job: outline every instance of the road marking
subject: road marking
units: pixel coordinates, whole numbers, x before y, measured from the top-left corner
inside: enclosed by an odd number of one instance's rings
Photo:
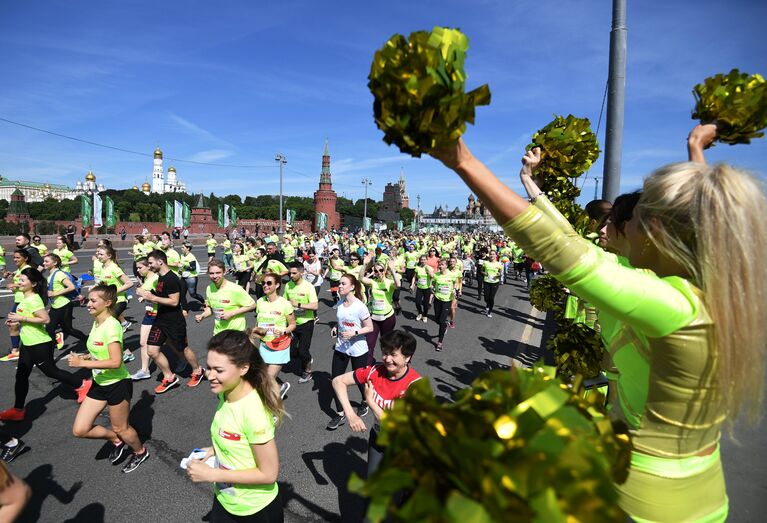
[[[527,323],[524,328],[516,348],[518,349],[527,344],[531,338],[534,328],[531,323]],[[512,367],[521,368],[526,368],[531,366],[513,357],[512,358]],[[536,308],[531,305],[530,311],[530,315],[540,320],[539,312]]]

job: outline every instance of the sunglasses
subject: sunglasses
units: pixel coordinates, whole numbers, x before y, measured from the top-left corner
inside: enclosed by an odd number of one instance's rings
[[[276,282],[270,281],[264,281],[262,284],[263,287],[271,286],[276,285]]]

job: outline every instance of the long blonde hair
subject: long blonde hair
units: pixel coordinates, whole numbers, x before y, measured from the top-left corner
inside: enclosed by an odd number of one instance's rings
[[[767,201],[762,185],[748,173],[724,164],[710,166],[696,163],[677,163],[660,168],[645,180],[643,192],[637,207],[637,218],[648,239],[665,255],[682,266],[704,294],[704,302],[713,320],[718,361],[718,381],[728,413],[728,425],[731,430],[741,412],[746,412],[751,423],[758,421],[763,393],[767,321],[767,237]]]

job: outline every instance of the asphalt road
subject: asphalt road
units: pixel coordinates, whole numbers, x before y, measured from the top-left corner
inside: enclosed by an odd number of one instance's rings
[[[210,445],[209,426],[217,402],[205,382],[197,388],[180,387],[158,397],[152,392],[158,377],[136,383],[130,419],[153,455],[136,472],[126,475],[105,460],[105,447],[100,441],[75,439],[70,433],[77,406],[72,392],[36,371],[32,375],[25,422],[5,424],[4,428],[27,443],[30,449],[13,461],[11,469],[30,483],[34,493],[20,522],[138,522],[145,521],[188,522],[205,521],[213,499],[210,486],[190,483],[178,464],[194,447]],[[324,429],[332,415],[330,369],[333,342],[329,335],[328,321],[335,318],[327,288],[320,295],[320,321],[315,328],[312,348],[315,364],[314,380],[306,384],[297,384],[297,369],[289,368],[282,376],[293,384],[285,403],[291,416],[276,432],[281,461],[279,483],[287,521],[361,521],[363,501],[345,490],[351,471],[364,474],[367,439],[353,434],[347,424],[332,433]],[[436,337],[436,323],[415,323],[412,296],[402,293],[403,312],[397,324],[413,333],[420,342],[413,360],[414,368],[430,379],[434,393],[447,398],[485,370],[507,367],[515,351],[531,352],[539,346],[545,323],[542,313],[532,310],[523,288],[514,282],[499,289],[497,310],[492,319],[486,318],[472,288],[461,297],[456,328],[447,332],[444,351],[436,354],[432,337]],[[739,444],[723,441],[723,452],[731,509],[731,521],[760,521],[766,505],[767,477],[764,446],[758,430],[738,432]],[[15,363],[0,363],[0,409],[12,406]],[[189,319],[188,330],[193,349],[204,362],[205,345],[212,332],[211,319],[200,325]],[[88,330],[90,325],[86,309],[77,309],[75,325]],[[141,319],[143,307],[133,300],[126,314],[134,320]],[[13,300],[0,291],[0,316],[5,317]],[[138,345],[138,330],[135,326],[125,335],[128,348]],[[207,258],[202,250],[194,250],[204,269]],[[128,251],[120,251],[123,267],[129,267]],[[84,269],[88,251],[77,251],[83,262],[77,269]],[[127,366],[132,373],[140,366],[137,360]],[[202,275],[199,288],[203,291],[208,279]],[[10,341],[4,341],[2,352],[6,352]]]

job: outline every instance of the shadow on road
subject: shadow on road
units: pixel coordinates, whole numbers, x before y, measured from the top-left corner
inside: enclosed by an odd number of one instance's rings
[[[50,495],[54,496],[62,504],[69,504],[73,501],[75,496],[82,486],[82,482],[75,482],[69,490],[65,490],[54,478],[52,465],[46,464],[38,467],[28,474],[25,480],[31,488],[32,494],[27,504],[18,521],[21,522],[33,522],[38,521],[41,515],[41,508],[46,498]],[[103,521],[103,506],[101,506],[102,516],[100,520],[92,519],[88,519],[87,521]],[[78,519],[75,521],[86,521]]]
[[[336,486],[338,494],[338,505],[340,509],[340,517],[324,509],[291,490],[289,483],[283,492],[283,504],[292,499],[304,506],[325,521],[356,522],[362,521],[366,506],[365,499],[349,492],[347,486],[351,473],[354,472],[364,478],[366,474],[366,461],[359,454],[367,452],[367,441],[357,436],[350,436],[345,443],[332,442],[325,445],[321,451],[303,453],[302,458],[317,484],[326,486],[329,482]],[[319,472],[316,466],[316,461],[320,461],[325,475]]]

